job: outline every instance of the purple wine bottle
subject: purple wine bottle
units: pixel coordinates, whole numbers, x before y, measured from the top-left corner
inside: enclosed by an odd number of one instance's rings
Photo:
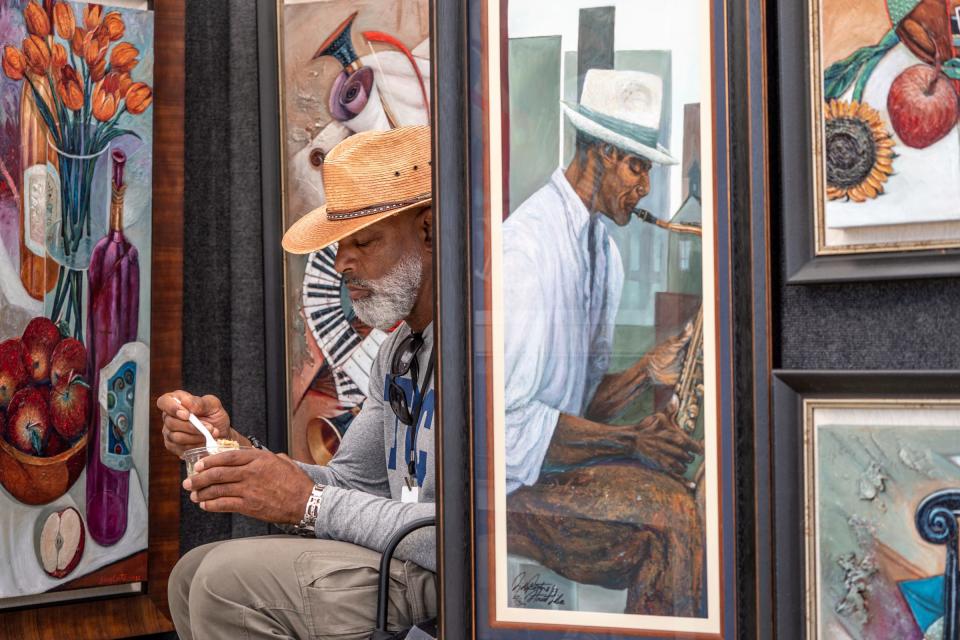
[[[139,269],[138,250],[124,237],[123,228],[125,153],[115,149],[111,154],[113,169],[109,232],[94,248],[88,272],[89,295],[87,325],[89,369],[93,376],[92,438],[89,444],[86,483],[86,514],[88,530],[92,538],[102,546],[112,545],[122,537],[127,527],[129,484],[129,470],[132,465],[132,426],[125,415],[104,414],[98,399],[101,382],[101,370],[113,360],[123,345],[137,340],[139,303]],[[109,379],[110,389],[132,383],[135,373],[127,369],[125,382],[122,376]]]

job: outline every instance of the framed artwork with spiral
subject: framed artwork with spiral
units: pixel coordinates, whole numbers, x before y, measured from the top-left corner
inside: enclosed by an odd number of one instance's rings
[[[960,397],[956,392],[960,374],[955,371],[775,371],[773,389],[774,408],[773,453],[776,536],[776,600],[777,638],[873,640],[892,637],[915,640],[956,639],[960,633],[960,594],[957,587],[958,516],[960,512],[960,459],[956,445],[960,420]]]

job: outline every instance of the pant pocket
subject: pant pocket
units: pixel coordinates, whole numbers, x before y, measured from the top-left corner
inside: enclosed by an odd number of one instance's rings
[[[376,611],[379,575],[378,568],[369,563],[348,558],[307,552],[298,561],[298,571],[308,624],[316,640],[367,640],[376,625]],[[389,586],[388,619],[390,629],[399,629],[413,624],[402,571],[392,571]]]

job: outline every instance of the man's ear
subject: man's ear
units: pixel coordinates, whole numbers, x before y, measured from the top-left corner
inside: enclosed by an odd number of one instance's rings
[[[432,247],[433,233],[432,229],[433,211],[431,205],[418,212],[416,219],[416,227],[418,231],[419,237],[426,250],[432,252]]]
[[[607,143],[598,143],[597,148],[598,152],[603,161],[607,166],[611,166],[615,164],[619,161],[619,151],[614,145]]]

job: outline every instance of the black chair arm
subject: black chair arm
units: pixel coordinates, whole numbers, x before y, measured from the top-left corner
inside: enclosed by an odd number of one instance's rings
[[[389,587],[390,565],[396,548],[406,536],[419,529],[436,525],[436,517],[429,517],[415,520],[405,525],[394,534],[389,540],[381,558],[377,610],[377,630],[385,632],[387,628],[387,617],[389,594]]]

